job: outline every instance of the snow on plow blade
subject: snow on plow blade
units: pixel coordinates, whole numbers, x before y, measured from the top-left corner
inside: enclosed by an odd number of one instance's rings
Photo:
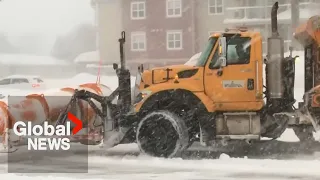
[[[83,89],[99,95],[107,96],[111,94],[112,92],[110,88],[101,84],[91,83],[85,83],[87,84],[82,84],[76,87],[67,87],[60,89],[47,91],[42,94],[30,94],[26,96],[13,97],[9,97],[7,102],[0,101],[0,132],[1,142],[3,145],[0,149],[4,149],[6,151],[13,146],[26,145],[26,137],[17,136],[13,131],[14,123],[22,121],[26,123],[31,122],[33,127],[35,125],[40,125],[42,126],[45,121],[54,126],[62,111],[65,110],[72,97],[76,89],[80,90]],[[71,111],[72,114],[82,121],[83,129],[74,135],[68,136],[71,142],[79,142],[86,145],[93,144],[100,144],[103,138],[102,130],[102,126],[97,126],[94,124],[102,124],[102,121],[89,104],[85,101],[79,100]],[[99,103],[96,103],[93,99],[93,101],[98,108],[101,108]],[[71,129],[75,125],[71,123]]]

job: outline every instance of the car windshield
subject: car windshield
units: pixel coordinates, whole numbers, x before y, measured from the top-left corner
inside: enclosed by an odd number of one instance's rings
[[[200,54],[202,55],[200,56],[195,64],[195,66],[200,67],[204,66],[208,58],[209,57],[212,50],[217,41],[218,38],[217,37],[214,37],[210,38],[206,46],[205,47],[204,51]]]
[[[34,80],[38,83],[43,83],[44,81],[42,79],[38,78],[33,78],[33,80]]]
[[[0,85],[6,85],[10,84],[10,79],[4,79],[0,80]]]

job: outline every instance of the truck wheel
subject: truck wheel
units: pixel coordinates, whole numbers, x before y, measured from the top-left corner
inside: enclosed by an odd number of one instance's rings
[[[157,157],[172,158],[178,154],[182,151],[186,149],[189,139],[187,126],[181,118],[174,114],[168,111],[163,110],[161,111],[156,111],[149,114],[142,119],[138,126],[136,137],[137,143],[142,153],[152,156]]]
[[[293,127],[293,130],[300,141],[300,142],[315,141],[314,137],[313,136],[313,127],[311,126],[303,126],[299,127]]]

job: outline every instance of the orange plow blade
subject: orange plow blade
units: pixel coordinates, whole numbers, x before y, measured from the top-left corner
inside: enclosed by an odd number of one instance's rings
[[[111,94],[111,89],[106,86],[94,83],[88,83],[86,84],[82,84],[76,87],[67,87],[41,94],[29,94],[26,96],[15,98],[11,98],[8,103],[0,101],[0,134],[2,141],[3,147],[8,148],[13,144],[16,145],[22,143],[21,138],[14,135],[13,128],[14,123],[19,121],[28,122],[32,122],[32,125],[42,125],[45,121],[54,126],[61,112],[66,109],[69,102],[76,89],[80,90],[82,89],[89,91],[98,95],[102,95],[106,96]],[[90,141],[99,142],[102,140],[101,127],[96,127],[93,123],[102,123],[97,121],[101,121],[90,105],[84,99],[77,102],[74,112],[72,112],[76,117],[82,121],[85,130],[70,137],[71,141],[76,142],[86,142]],[[99,103],[95,103],[99,109]]]

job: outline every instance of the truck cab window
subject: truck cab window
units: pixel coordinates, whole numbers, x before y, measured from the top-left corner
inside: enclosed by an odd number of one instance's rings
[[[9,85],[10,83],[10,79],[4,79],[0,81],[0,85]]]
[[[12,84],[17,84],[24,83],[28,83],[30,82],[26,79],[20,78],[19,79],[17,78],[18,79],[13,79],[12,82]]]
[[[202,52],[200,57],[199,57],[198,61],[195,66],[200,67],[205,65],[211,53],[211,52],[215,45],[218,39],[217,37],[213,37],[209,39],[207,46],[206,46],[204,51]]]
[[[38,78],[33,78],[33,80],[34,80],[38,83],[43,83],[44,81],[42,79]]]
[[[248,64],[250,61],[251,40],[251,38],[247,37],[242,37],[238,36],[234,37],[235,36],[228,38],[227,39],[227,65],[244,64]]]
[[[217,47],[212,58],[209,65],[209,69],[212,69],[219,68],[218,62],[219,56],[218,48]]]

